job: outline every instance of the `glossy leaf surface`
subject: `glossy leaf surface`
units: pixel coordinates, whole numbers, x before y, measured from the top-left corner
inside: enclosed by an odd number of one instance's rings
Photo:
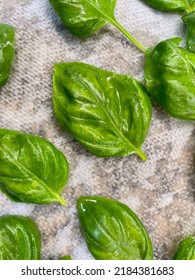
[[[134,212],[125,205],[114,200],[102,197],[79,197],[77,204],[79,217],[82,231],[86,241],[89,250],[95,259],[108,260],[138,260],[153,259],[153,253],[151,241],[144,227]]]
[[[195,0],[143,0],[144,2],[148,4],[154,8],[159,9],[157,10],[168,11],[175,11],[186,12],[195,11]]]
[[[176,253],[175,254],[173,258],[175,260],[195,260],[195,236],[192,236],[185,239],[180,243]]]
[[[64,155],[49,142],[42,138],[32,135],[5,129],[0,129],[0,188],[11,200],[18,202],[23,202],[39,204],[58,202],[65,206],[65,202],[60,195],[60,193],[64,187],[68,177],[68,164]]]
[[[190,120],[195,120],[195,54],[192,53],[178,46],[181,40],[180,38],[174,38],[162,42],[157,45],[154,49],[149,49],[146,55],[145,70],[146,86],[149,93],[153,98],[167,113],[176,118]]]
[[[187,27],[187,46],[188,50],[195,53],[195,12],[191,12],[193,13],[190,13],[182,17],[182,21],[183,20]]]
[[[134,153],[138,154],[144,161],[146,158],[145,154],[141,151],[141,147],[145,139],[151,119],[151,105],[144,88],[138,81],[126,75],[121,75],[111,72],[105,71],[87,64],[74,62],[72,63],[61,63],[55,64],[53,78],[53,103],[56,116],[62,128],[69,133],[82,144],[86,147],[86,149],[95,155],[102,157],[117,156],[123,156]]]
[[[14,29],[10,26],[5,24],[1,24],[0,22],[0,87],[4,86],[7,81],[9,77],[12,65],[14,54],[14,46],[15,34]]]
[[[70,31],[73,34],[79,37],[84,37],[92,35],[94,33],[101,27],[107,23],[114,18],[114,11],[116,3],[116,0],[104,1],[106,0],[62,0],[64,1],[58,0],[50,0],[51,4],[63,22]]]
[[[37,226],[30,218],[21,216],[1,216],[0,219],[0,260],[40,260],[40,249],[41,243],[39,230],[38,230]]]

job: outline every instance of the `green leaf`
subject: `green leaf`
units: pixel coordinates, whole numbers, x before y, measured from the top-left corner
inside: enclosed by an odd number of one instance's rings
[[[50,0],[51,4],[60,17],[63,22],[70,31],[73,34],[79,37],[84,37],[89,36],[96,32],[100,28],[110,21],[110,18],[114,19],[114,11],[116,3],[116,0],[104,1],[106,0]]]
[[[195,53],[195,12],[192,12],[182,17],[182,19],[186,25],[187,27],[187,46],[188,50]]]
[[[11,26],[4,24],[0,24],[0,87],[4,86],[5,85],[7,81],[11,70],[14,54],[14,46],[15,34],[14,30]]]
[[[112,24],[124,34],[135,46],[145,53],[146,49],[140,42],[129,33],[128,34],[127,30],[115,19],[114,12],[116,4],[116,0],[104,1],[106,0],[50,0],[51,4],[57,13],[60,17],[62,21],[71,33],[81,38],[90,36],[90,35],[94,34],[97,30],[103,26],[108,23]]]
[[[82,231],[89,250],[95,259],[108,260],[148,260],[153,259],[153,253],[151,241],[144,227],[139,219],[133,211],[125,205],[114,200],[102,197],[95,197],[79,197],[77,204],[79,217]]]
[[[195,11],[195,0],[143,0],[144,2],[148,4],[152,7],[158,9],[156,10],[167,11],[173,11],[186,12]]]
[[[1,216],[0,219],[0,260],[40,260],[40,249],[41,243],[39,230],[38,230],[37,226],[30,218],[21,216]]]
[[[144,88],[138,81],[126,75],[121,75],[111,72],[105,71],[90,65],[82,63],[73,62],[71,63],[61,63],[55,64],[53,78],[53,103],[56,116],[62,128],[69,133],[82,144],[84,145],[86,149],[95,155],[102,157],[117,156],[123,156],[135,153],[145,160],[146,158],[145,154],[140,150],[147,134],[151,116],[151,105]]]
[[[190,236],[182,241],[179,245],[177,250],[173,258],[175,260],[195,260],[195,236]]]
[[[52,203],[57,201],[65,206],[65,202],[60,195],[60,193],[64,187],[68,177],[68,164],[64,155],[49,142],[42,138],[32,135],[5,129],[0,129],[0,188],[12,201],[40,204]]]
[[[181,38],[174,38],[162,42],[157,45],[154,49],[149,49],[146,55],[145,70],[146,87],[149,93],[153,98],[167,113],[176,118],[188,120],[195,120],[195,54],[191,53],[184,49],[178,46],[181,41]]]
[[[62,257],[58,259],[60,260],[72,260],[72,257],[69,255],[65,256]]]

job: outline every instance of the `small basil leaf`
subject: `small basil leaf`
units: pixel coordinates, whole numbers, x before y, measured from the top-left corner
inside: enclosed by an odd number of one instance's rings
[[[97,30],[110,21],[110,18],[114,19],[114,11],[116,3],[116,0],[104,1],[106,0],[62,0],[64,1],[58,0],[50,0],[50,2],[53,7],[71,33],[79,37],[84,37],[89,36],[96,32]]]
[[[82,144],[92,153],[97,156],[103,157],[116,156],[124,156],[130,154],[135,153],[145,160],[147,156],[140,150],[146,136],[150,122],[151,116],[151,106],[150,101],[143,86],[137,81],[126,75],[121,75],[111,72],[105,71],[87,64],[74,62],[72,63],[61,63],[55,64],[53,78],[53,103],[56,116],[62,128],[69,133]]]
[[[182,19],[186,25],[187,27],[187,46],[188,50],[195,53],[195,12],[192,12],[182,17]]]
[[[39,230],[38,230],[37,226],[30,218],[21,216],[2,216],[0,219],[0,260],[40,260],[40,249],[41,243]]]
[[[62,257],[58,259],[60,260],[72,260],[72,257],[69,255],[65,256]]]
[[[56,201],[65,206],[65,202],[60,194],[68,178],[68,164],[64,155],[49,142],[42,138],[32,135],[5,129],[0,129],[0,188],[12,201],[40,204],[51,203]]]
[[[11,26],[4,24],[0,24],[0,87],[4,86],[5,85],[7,81],[11,70],[14,54],[14,46],[15,34],[14,30]]]
[[[167,113],[176,118],[190,120],[195,120],[195,54],[191,53],[184,49],[178,46],[181,40],[180,38],[174,38],[162,42],[157,45],[154,49],[149,49],[146,55],[145,70],[146,87],[149,93],[153,98]]]
[[[192,236],[185,239],[180,243],[178,248],[173,258],[175,260],[195,260],[195,236]]]
[[[194,11],[195,9],[195,0],[143,0],[144,2],[148,4],[152,7],[162,11],[174,11],[187,12]]]
[[[144,227],[134,212],[125,205],[114,200],[102,197],[80,197],[77,203],[78,211],[81,227],[83,233],[89,250],[95,259],[110,260],[140,260],[153,259],[153,253],[151,241]]]
[[[116,0],[105,1],[105,0],[61,0],[50,0],[51,4],[63,22],[72,34],[81,38],[89,36],[93,34],[100,28],[106,24],[109,23],[113,24],[116,28],[122,32],[129,40],[143,52],[146,53],[146,48],[135,38],[115,19],[114,15],[114,11],[116,3]]]

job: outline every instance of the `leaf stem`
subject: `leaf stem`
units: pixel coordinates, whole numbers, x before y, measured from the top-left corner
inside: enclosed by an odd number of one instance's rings
[[[147,160],[147,156],[146,155],[142,150],[136,149],[135,152],[143,161],[146,161]]]
[[[134,37],[115,19],[116,18],[112,19],[110,17],[110,23],[111,23],[125,35],[125,37],[126,37],[141,51],[145,54],[147,50],[147,48],[146,48]]]
[[[65,200],[59,195],[57,199],[58,202],[63,206],[65,206],[67,204]]]

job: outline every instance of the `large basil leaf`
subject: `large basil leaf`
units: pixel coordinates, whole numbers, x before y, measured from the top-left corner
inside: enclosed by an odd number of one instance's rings
[[[144,88],[139,82],[126,75],[121,75],[111,72],[105,71],[90,65],[82,63],[73,62],[71,63],[59,63],[55,64],[53,78],[53,103],[56,116],[62,128],[69,133],[82,144],[86,147],[86,149],[95,155],[102,157],[115,156],[124,156],[130,154],[135,153],[145,160],[147,156],[140,150],[146,136],[150,122],[151,116],[151,105]]]
[[[0,189],[13,201],[39,204],[50,203],[57,201],[65,206],[65,202],[60,194],[68,178],[68,164],[64,155],[49,142],[42,138],[32,135],[5,129],[0,129]]]
[[[154,49],[149,49],[146,55],[145,70],[146,87],[149,93],[158,104],[168,113],[172,116],[181,119],[191,120],[195,120],[195,54],[192,53],[178,46],[181,40],[180,38],[174,38],[162,42],[157,45]]]
[[[195,11],[195,0],[143,0],[144,2],[148,4],[154,8],[155,8],[159,10],[166,11],[177,11],[186,12]]]
[[[195,236],[191,236],[185,239],[180,243],[178,248],[173,258],[175,260],[195,260]]]
[[[104,1],[106,0],[62,0],[64,1],[58,0],[50,0],[51,4],[62,20],[71,33],[79,37],[85,37],[90,35],[94,33],[101,27],[112,20],[114,20],[114,11],[116,3],[116,0]]]
[[[78,211],[81,227],[83,233],[89,250],[95,259],[110,260],[140,260],[153,259],[153,253],[151,241],[144,227],[139,219],[133,211],[125,205],[114,200],[102,197],[80,197],[77,203]]]
[[[0,24],[0,87],[4,86],[8,79],[10,72],[14,55],[14,42],[15,34],[14,30],[11,26],[4,24]]]
[[[135,45],[144,53],[146,52],[146,48],[123,27],[115,18],[114,13],[116,2],[116,0],[111,0],[107,1],[103,0],[49,0],[51,4],[57,13],[60,17],[63,23],[64,23],[71,33],[81,38],[89,36],[95,33],[101,27],[108,23],[112,24],[117,28]]]
[[[40,249],[41,243],[39,230],[38,230],[37,226],[30,218],[21,216],[2,216],[0,219],[0,260],[40,260]]]
[[[188,50],[195,53],[195,12],[192,12],[182,17],[182,19],[186,25],[187,27],[187,46]]]

